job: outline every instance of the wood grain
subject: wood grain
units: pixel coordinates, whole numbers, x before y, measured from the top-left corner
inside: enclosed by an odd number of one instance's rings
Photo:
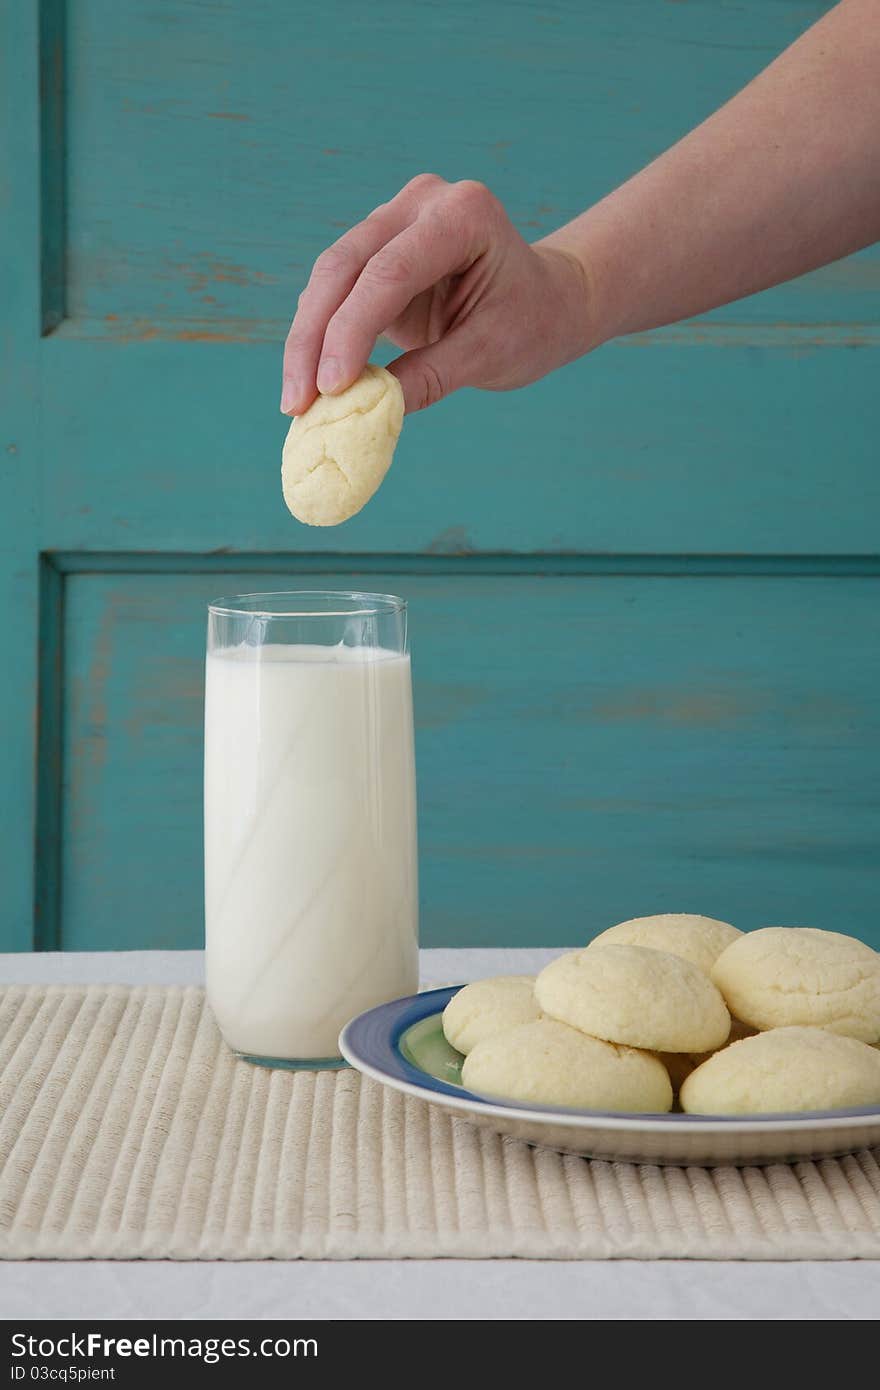
[[[62,550],[446,552],[865,554],[880,552],[880,399],[876,348],[781,351],[744,346],[718,350],[682,346],[648,350],[614,344],[520,393],[461,392],[435,410],[407,419],[388,478],[370,506],[340,528],[303,528],[293,521],[280,499],[280,451],[287,424],[277,411],[279,356],[263,346],[77,343],[50,336],[43,344],[53,406],[41,420],[52,479],[43,504],[47,548]]]
[[[534,239],[576,214],[662,151],[735,92],[828,7],[817,0],[768,5],[762,0],[659,5],[656,0],[498,0],[363,4],[338,0],[324,10],[275,0],[192,4],[158,0],[146,6],[112,0],[81,0],[71,8],[68,39],[69,315],[81,331],[252,340],[281,336],[317,252],[421,170],[481,179],[497,191],[526,238]],[[880,257],[871,252],[713,316],[719,322],[770,324],[877,321]]]
[[[314,255],[419,168],[490,183],[527,237],[537,237],[627,176],[726,98],[825,8],[818,0],[594,0],[296,5],[276,0],[0,0],[0,611],[4,624],[0,948],[197,944],[201,940],[199,758],[203,602],[215,591],[297,582],[388,585],[413,599],[423,834],[423,903],[428,942],[508,944],[570,941],[626,913],[689,902],[747,925],[806,917],[877,938],[877,585],[880,562],[878,251],[873,250],[705,319],[612,345],[525,392],[502,396],[466,392],[407,424],[387,483],[363,514],[331,533],[298,527],[280,501],[280,340]]]
[[[668,909],[706,912],[748,927],[769,923],[810,924],[853,932],[880,947],[876,910],[877,772],[880,761],[880,578],[470,575],[465,566],[437,575],[347,571],[322,576],[321,586],[386,588],[409,597],[415,683],[421,845],[423,938],[426,944],[574,943],[624,917]],[[66,948],[195,945],[200,943],[200,837],[203,605],[217,592],[296,584],[291,570],[263,575],[72,575],[67,579],[63,915]]]

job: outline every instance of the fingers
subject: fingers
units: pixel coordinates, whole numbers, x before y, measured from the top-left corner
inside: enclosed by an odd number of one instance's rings
[[[390,364],[388,370],[397,377],[403,390],[406,414],[412,414],[438,402],[456,390],[468,384],[475,349],[469,329],[465,327],[451,332],[434,344],[408,352]]]
[[[471,249],[471,230],[465,222],[453,220],[441,210],[419,218],[372,256],[344,301],[332,316],[326,328],[318,373],[319,388],[323,391],[340,389],[358,377],[368,360],[378,336],[402,314],[413,299],[448,276],[465,270],[475,257]]]
[[[281,409],[286,413],[300,414],[317,395],[316,375],[326,327],[329,320],[349,293],[368,260],[403,225],[401,209],[393,211],[389,205],[377,210],[327,249],[316,261],[306,288],[299,297],[298,308],[285,344]]]
[[[381,206],[319,256],[299,303],[285,346],[283,366],[282,411],[289,414],[299,414],[313,401],[318,389],[318,368],[328,323],[350,293],[371,258],[410,224],[417,215],[422,204],[435,188],[444,185],[435,175],[422,175],[412,181],[389,203]],[[366,358],[347,380],[342,380],[331,357],[327,354],[320,388],[329,391],[351,383],[365,364]]]

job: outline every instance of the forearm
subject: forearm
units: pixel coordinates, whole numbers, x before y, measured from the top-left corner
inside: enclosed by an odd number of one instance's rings
[[[723,108],[623,186],[540,244],[575,256],[584,271],[588,306],[580,352],[613,337],[681,320],[787,280],[848,254],[880,238],[880,0],[843,0]]]

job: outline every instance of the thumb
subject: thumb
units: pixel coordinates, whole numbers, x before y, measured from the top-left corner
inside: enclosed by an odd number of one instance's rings
[[[472,357],[467,340],[469,335],[465,329],[459,327],[431,345],[408,352],[389,364],[388,369],[398,380],[403,390],[406,414],[414,413],[435,404],[466,384]]]

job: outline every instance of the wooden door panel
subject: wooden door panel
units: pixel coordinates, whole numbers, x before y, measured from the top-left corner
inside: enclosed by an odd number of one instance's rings
[[[3,722],[0,948],[198,944],[199,939],[202,605],[215,591],[277,583],[369,583],[403,590],[413,599],[421,788],[423,917],[429,943],[572,941],[616,917],[691,900],[744,924],[822,916],[876,940],[876,626],[880,512],[877,249],[703,319],[613,345],[525,392],[500,397],[466,391],[406,425],[394,467],[372,505],[341,529],[307,530],[288,517],[280,497],[279,362],[289,315],[315,254],[420,168],[487,181],[529,239],[563,221],[689,129],[828,6],[815,0],[555,3],[301,5],[278,1],[0,0],[0,196],[0,593],[8,658],[0,674]]]
[[[389,588],[410,598],[415,682],[424,940],[429,944],[573,943],[626,916],[661,910],[694,910],[727,916],[744,927],[770,922],[811,923],[854,931],[880,947],[876,913],[876,846],[880,825],[875,789],[880,749],[880,592],[877,578],[848,578],[480,574],[440,562],[417,573],[340,571],[311,579],[321,585]],[[64,736],[61,945],[72,949],[201,944],[201,733],[204,603],[218,592],[289,586],[298,576],[285,572],[71,574],[65,581]]]
[[[305,528],[290,518],[280,495],[280,452],[286,426],[277,409],[279,351],[266,346],[188,345],[159,342],[118,347],[52,337],[44,341],[53,397],[41,420],[47,469],[43,507],[48,549],[78,551],[345,553],[875,554],[880,540],[880,398],[876,349],[657,344],[612,346],[523,392],[498,395],[465,391],[405,424],[392,469],[376,497],[362,513],[339,528]]]
[[[258,0],[216,6],[184,5],[178,0],[74,0],[66,20],[69,314],[76,331],[130,337],[162,333],[277,340],[298,288],[317,251],[421,169],[484,180],[495,189],[530,239],[575,215],[658,154],[737,90],[828,6],[816,1],[769,5],[757,0],[731,7],[707,0],[659,14],[654,0],[573,0],[551,6],[502,0],[447,0],[441,7],[396,2],[366,8],[356,0],[336,0],[324,7]],[[880,289],[880,256],[872,253],[719,313],[719,321],[768,324],[865,321],[867,295]]]
[[[599,196],[713,108],[825,7],[819,3],[724,7],[711,0],[658,14],[653,0],[555,5],[454,2],[439,8],[397,3],[367,13],[352,0],[339,0],[323,12],[277,0],[213,7],[80,0],[68,6],[63,43],[67,87],[59,118],[64,141],[64,320],[43,345],[45,379],[51,386],[42,422],[47,463],[44,548],[67,550],[431,552],[873,553],[877,548],[880,489],[876,363],[880,253],[876,249],[687,325],[614,345],[523,394],[501,397],[464,394],[406,428],[396,467],[379,501],[340,531],[303,531],[280,505],[277,470],[284,423],[277,414],[280,348],[295,299],[314,257],[330,240],[422,167],[485,179],[504,198],[524,235],[534,238]]]

